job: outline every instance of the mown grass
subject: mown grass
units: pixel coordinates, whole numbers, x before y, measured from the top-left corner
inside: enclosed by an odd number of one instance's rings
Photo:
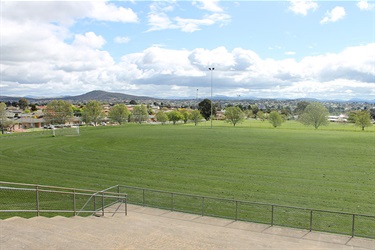
[[[123,126],[103,127],[82,127],[80,136],[70,136],[52,137],[50,132],[5,136],[0,137],[0,155],[1,177],[3,181],[32,183],[99,190],[117,184],[186,193],[257,202],[366,214],[375,214],[375,139],[374,126],[363,131],[352,125],[333,124],[315,130],[294,122],[286,122],[279,128],[275,129],[267,122],[247,121],[235,127],[222,122],[214,122],[214,126],[211,130],[209,122],[194,125],[146,125],[128,124]]]

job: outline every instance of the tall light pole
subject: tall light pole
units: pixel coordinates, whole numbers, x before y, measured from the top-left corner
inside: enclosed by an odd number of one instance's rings
[[[215,69],[216,68],[211,67],[213,68],[209,67],[211,68],[207,68],[210,70],[211,76],[211,129],[213,125],[212,126],[213,112],[213,98],[212,100],[213,96],[213,90],[212,85],[213,83],[212,78],[213,80],[212,75],[212,74]]]

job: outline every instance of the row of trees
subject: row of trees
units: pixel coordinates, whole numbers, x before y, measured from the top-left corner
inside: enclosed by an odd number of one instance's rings
[[[97,101],[91,101],[81,108],[77,108],[68,102],[61,100],[55,100],[48,103],[44,111],[44,118],[47,124],[64,124],[73,118],[73,116],[81,116],[81,120],[87,124],[91,123],[95,125],[101,122],[104,116],[102,105]],[[175,124],[179,121],[186,123],[190,120],[197,125],[203,118],[207,120],[211,119],[211,112],[214,118],[217,112],[215,107],[212,105],[210,100],[206,99],[198,104],[198,110],[182,109],[178,109],[166,112],[161,110],[154,116],[162,125],[169,121]],[[125,104],[115,104],[108,113],[108,118],[113,122],[120,124],[132,121],[137,123],[141,123],[149,119],[149,112],[144,104],[140,105],[134,106],[131,113]],[[299,105],[299,121],[308,126],[312,126],[316,129],[324,125],[328,125],[328,111],[321,103],[303,103],[303,105]],[[224,119],[235,126],[250,115],[237,106],[225,108],[225,115]],[[281,125],[286,119],[286,115],[279,111],[275,110],[265,114],[263,111],[257,111],[256,118],[263,121],[268,120],[275,128]],[[360,111],[354,111],[349,114],[349,121],[354,123],[359,126],[364,130],[364,128],[372,125],[370,113],[365,110]],[[0,102],[0,115],[1,129],[8,127],[11,122],[5,115],[6,104]]]
[[[307,126],[312,126],[317,130],[320,126],[329,125],[328,115],[329,115],[328,111],[322,104],[318,103],[311,103],[301,108],[299,118],[298,120],[303,124]],[[349,122],[353,122],[363,130],[364,128],[372,125],[370,112],[366,110],[360,111],[354,111],[349,114]],[[257,111],[257,118],[263,121],[267,119],[275,128],[281,125],[286,119],[285,115],[278,111],[274,110],[267,114],[266,114],[261,111]],[[226,121],[230,123],[234,126],[245,119],[246,115],[239,107],[230,107],[225,109],[225,117]]]

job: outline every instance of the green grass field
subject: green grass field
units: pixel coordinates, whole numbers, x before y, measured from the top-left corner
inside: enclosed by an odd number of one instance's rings
[[[213,130],[209,128],[209,122],[200,124],[196,127],[192,125],[141,125],[129,124],[122,126],[81,128],[81,136],[70,136],[52,137],[50,132],[12,135],[0,137],[0,148],[1,180],[6,181],[94,189],[98,190],[118,184],[171,191],[267,203],[368,214],[375,214],[375,133],[372,127],[363,132],[350,124],[346,125],[335,124],[318,130],[307,128],[295,122],[288,122],[275,130],[266,122],[252,121],[243,123],[236,127],[220,122],[215,122]]]

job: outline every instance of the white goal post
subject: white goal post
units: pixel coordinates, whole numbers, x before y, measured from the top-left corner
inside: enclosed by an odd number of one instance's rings
[[[51,125],[51,128],[53,137],[60,136],[79,136],[80,134],[80,130],[79,125]]]

